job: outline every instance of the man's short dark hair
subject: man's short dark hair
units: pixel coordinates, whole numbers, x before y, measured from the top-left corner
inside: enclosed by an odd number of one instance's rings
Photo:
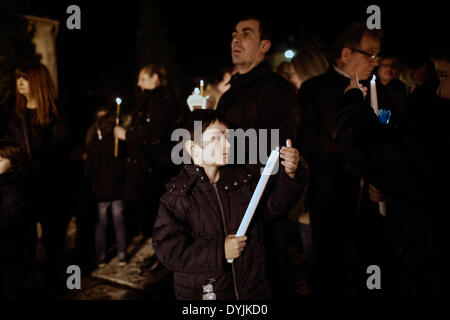
[[[367,32],[371,34],[375,37],[379,39],[383,36],[380,30],[374,29],[372,30],[367,28],[366,24],[361,22],[354,22],[345,28],[341,33],[336,41],[334,45],[332,54],[334,60],[339,59],[341,56],[342,49],[346,48],[358,48],[365,33]]]
[[[248,15],[238,18],[234,26],[236,26],[239,22],[247,20],[255,20],[259,22],[260,41],[261,40],[271,40],[272,38],[272,34],[271,29],[266,20],[261,17],[252,15]]]

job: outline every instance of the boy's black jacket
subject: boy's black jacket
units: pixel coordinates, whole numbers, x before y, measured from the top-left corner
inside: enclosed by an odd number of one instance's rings
[[[305,165],[299,165],[295,179],[291,179],[286,175],[284,167],[280,165],[278,174],[272,177],[267,186],[258,208],[247,231],[247,244],[241,256],[234,260],[234,277],[231,264],[227,263],[224,250],[225,236],[236,233],[260,176],[245,168],[228,166],[221,168],[219,181],[215,184],[211,183],[201,167],[193,165],[186,165],[177,177],[173,178],[167,185],[167,191],[160,200],[160,207],[153,234],[153,246],[160,261],[174,273],[175,294],[177,299],[202,299],[203,288],[211,279],[215,279],[213,286],[217,299],[244,299],[270,299],[270,291],[266,277],[266,257],[263,244],[262,222],[285,212],[293,200],[298,199],[306,182]]]

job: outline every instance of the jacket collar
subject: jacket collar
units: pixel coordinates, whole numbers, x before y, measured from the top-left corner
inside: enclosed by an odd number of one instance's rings
[[[234,190],[240,187],[242,184],[250,182],[251,180],[255,178],[256,174],[252,172],[239,166],[233,168],[229,165],[221,168],[220,171],[220,177],[216,184],[220,188],[227,192]],[[203,168],[197,165],[190,164],[183,167],[189,177],[188,182],[184,184],[184,188],[188,189],[197,182],[200,183],[211,183]]]
[[[238,73],[234,74],[230,82],[232,86],[236,84],[241,84],[245,86],[247,86],[251,83],[258,78],[267,74],[271,72],[270,63],[266,60],[264,60],[248,72],[244,74],[240,74]]]

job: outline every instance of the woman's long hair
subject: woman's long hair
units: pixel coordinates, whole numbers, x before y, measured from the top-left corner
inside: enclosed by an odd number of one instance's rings
[[[32,120],[34,124],[42,126],[48,125],[53,119],[57,117],[58,113],[55,101],[56,101],[56,90],[50,74],[47,68],[41,63],[32,63],[34,64],[29,64],[18,67],[15,71],[16,80],[22,77],[29,82],[30,94],[30,99],[35,99],[37,103],[37,111],[36,118]],[[16,101],[15,110],[18,114],[23,116],[25,113],[27,102],[26,97],[19,93],[16,85]]]

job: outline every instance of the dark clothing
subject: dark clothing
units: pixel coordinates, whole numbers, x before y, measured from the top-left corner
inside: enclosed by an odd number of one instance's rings
[[[24,250],[23,243],[26,222],[29,220],[26,209],[26,202],[24,190],[24,180],[19,173],[8,173],[0,174],[0,251],[2,254],[2,259],[0,259],[0,265],[16,260],[22,261],[24,257]]]
[[[286,79],[271,70],[269,62],[265,60],[245,74],[236,74],[232,77],[230,89],[221,96],[218,105],[217,110],[223,113],[231,124],[231,128],[240,128],[244,130],[255,129],[259,135],[259,129],[267,129],[267,147],[268,153],[276,146],[283,146],[288,138],[292,139],[294,146],[299,120],[299,112],[296,99],[296,88]],[[275,298],[281,297],[287,291],[286,284],[286,255],[288,220],[287,215],[283,215],[265,227],[265,244],[269,249],[269,277]],[[279,141],[272,141],[270,129],[279,129]],[[258,142],[257,147],[262,147]],[[246,159],[250,158],[248,153]],[[247,144],[247,154],[249,149]]]
[[[266,274],[266,255],[263,244],[262,221],[267,220],[283,213],[289,205],[300,193],[305,181],[303,167],[299,167],[297,177],[293,180],[287,176],[282,166],[277,176],[271,178],[276,181],[272,189],[266,189],[246,234],[248,240],[242,255],[231,264],[227,263],[224,250],[224,242],[227,235],[236,233],[260,176],[243,168],[228,166],[221,168],[219,182],[211,183],[202,168],[194,165],[186,165],[177,177],[173,178],[167,185],[168,190],[161,199],[160,207],[154,230],[153,244],[157,256],[166,267],[174,271],[175,295],[177,299],[202,299],[202,285],[208,284],[210,279],[214,278],[213,286],[217,299],[267,299],[271,296]]]
[[[173,92],[164,86],[160,86],[152,90],[146,90],[143,95],[143,99],[141,103],[131,114],[132,120],[127,129],[126,137],[127,147],[127,169],[131,175],[127,176],[127,195],[131,198],[136,197],[134,185],[136,180],[146,172],[151,172],[158,169],[168,162],[168,144],[171,132],[168,131],[173,127],[177,116],[173,113],[176,108],[176,102]]]
[[[223,112],[234,128],[242,128],[244,131],[250,128],[259,129],[280,129],[280,146],[285,145],[286,138],[290,138],[294,141],[296,136],[299,119],[296,97],[296,89],[291,83],[281,76],[271,71],[268,61],[263,61],[249,72],[245,74],[238,74],[234,75],[231,81],[231,88],[222,95],[218,105],[217,110]]]
[[[450,146],[450,132],[447,122],[450,115],[450,102],[445,100],[434,98],[432,92],[418,90],[409,97],[406,109],[418,111],[415,115],[411,115],[405,127],[400,131],[395,131],[379,124],[369,106],[365,104],[360,90],[350,90],[339,105],[336,121],[336,141],[339,145],[339,152],[364,178],[393,199],[395,210],[390,210],[387,217],[388,221],[387,232],[397,253],[391,262],[391,270],[395,270],[392,279],[392,295],[398,297],[448,297],[450,261],[448,254],[450,247],[450,237],[447,229],[450,221],[445,209],[448,205],[447,200],[449,189],[447,183],[450,178],[450,170],[448,164],[450,160],[447,150]]]
[[[346,277],[350,269],[350,264],[354,261],[355,255],[352,247],[354,238],[355,222],[354,217],[356,213],[360,182],[360,178],[349,170],[337,153],[332,138],[337,103],[344,94],[344,90],[349,84],[349,79],[338,73],[332,67],[324,74],[310,79],[303,83],[298,93],[298,103],[302,114],[302,118],[299,135],[300,149],[308,160],[310,170],[309,193],[306,203],[311,216],[315,263],[313,271],[314,283],[313,293],[321,296],[342,297],[348,285]],[[330,267],[335,271],[330,273]]]
[[[19,173],[5,173],[0,175],[0,250],[1,254],[0,265],[0,298],[16,298],[20,297],[23,287],[25,278],[25,260],[27,253],[27,230],[30,224],[30,219],[26,210],[26,203],[24,191],[23,178]]]
[[[126,174],[124,200],[128,202],[128,207],[135,210],[138,228],[146,234],[151,234],[158,208],[159,198],[164,192],[164,184],[169,180],[170,144],[169,145],[171,130],[177,121],[177,101],[173,92],[167,87],[161,86],[151,90],[144,90],[142,101],[132,113],[132,121],[127,129],[126,138],[127,157],[126,162]]]
[[[123,197],[125,174],[124,144],[119,141],[118,156],[114,158],[114,149],[115,141],[112,134],[103,134],[101,140],[96,136],[88,151],[85,168],[85,176],[91,184],[91,189],[94,196],[98,201],[110,201],[120,199]]]
[[[37,111],[34,109],[26,109],[25,116],[21,117],[17,113],[13,112],[9,119],[9,129],[8,138],[12,139],[21,144],[24,149],[36,165],[40,166],[44,165],[47,169],[46,165],[51,157],[54,121],[50,122],[48,125],[43,127],[32,123]]]

